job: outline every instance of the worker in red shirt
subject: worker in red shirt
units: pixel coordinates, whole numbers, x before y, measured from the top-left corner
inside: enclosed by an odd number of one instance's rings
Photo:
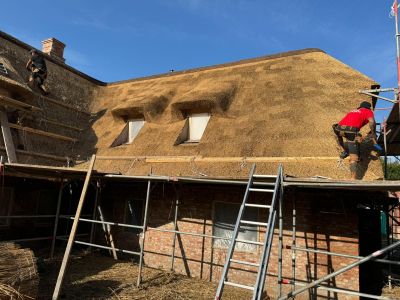
[[[359,131],[364,125],[369,124],[371,138],[376,142],[376,125],[373,112],[371,109],[371,105],[368,101],[363,101],[356,110],[351,111],[337,124],[333,124],[333,130],[336,135],[338,143],[343,150],[339,157],[343,159],[350,155],[350,165],[351,179],[356,180],[357,165],[359,160],[360,143],[362,142],[362,137]],[[345,138],[346,142],[342,139]]]

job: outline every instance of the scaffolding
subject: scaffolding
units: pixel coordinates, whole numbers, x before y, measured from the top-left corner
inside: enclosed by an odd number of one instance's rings
[[[143,256],[145,251],[144,244],[146,236],[146,232],[151,231],[163,232],[167,234],[173,234],[173,242],[171,246],[170,260],[170,269],[174,271],[176,240],[179,235],[187,235],[205,239],[215,240],[220,239],[230,241],[230,237],[223,237],[202,233],[198,233],[178,230],[178,218],[180,202],[179,193],[176,189],[176,185],[180,182],[246,186],[248,181],[181,177],[156,176],[151,174],[147,176],[134,176],[106,174],[102,178],[112,178],[120,180],[147,182],[147,187],[144,202],[145,211],[142,225],[135,225],[118,222],[106,221],[101,215],[101,205],[98,200],[100,185],[98,184],[99,178],[93,178],[92,173],[95,164],[96,156],[93,156],[85,177],[85,181],[80,198],[79,205],[75,215],[59,214],[62,200],[62,192],[67,185],[64,180],[60,183],[56,213],[49,215],[20,215],[0,216],[0,218],[18,219],[27,218],[54,218],[54,228],[52,236],[14,240],[15,242],[47,240],[51,241],[50,257],[54,258],[55,240],[68,241],[56,288],[52,299],[58,299],[71,250],[73,244],[108,250],[112,252],[115,259],[117,252],[133,255],[139,258],[139,272],[137,280],[137,286],[142,282],[141,271],[144,263]],[[393,235],[385,248],[365,257],[314,249],[299,247],[296,240],[297,219],[296,208],[296,199],[293,199],[293,204],[291,221],[292,227],[291,242],[289,246],[283,243],[283,212],[286,199],[280,198],[278,204],[278,227],[275,233],[279,239],[278,248],[278,255],[277,294],[280,299],[287,299],[309,290],[320,289],[335,293],[341,293],[375,299],[389,299],[385,297],[362,293],[352,290],[323,285],[323,282],[335,277],[350,269],[368,261],[399,266],[400,262],[381,258],[383,253],[388,252],[400,246],[399,242],[394,240]],[[317,253],[323,255],[348,258],[356,261],[314,282],[305,282],[296,278],[296,267],[297,263],[296,256],[298,252]],[[170,182],[174,188],[176,196],[174,206],[173,229],[150,227],[147,223],[147,213],[152,190],[157,182]],[[354,188],[366,186],[378,189],[382,187],[386,190],[392,190],[399,187],[398,182],[365,183],[359,182],[337,183],[320,180],[320,183],[310,182],[295,182],[289,179],[283,179],[282,188],[301,187],[306,188],[311,186],[319,188],[335,189],[340,188]],[[116,247],[112,242],[112,237],[106,226],[112,226],[138,229],[142,232],[140,239],[140,251],[132,251]],[[93,212],[92,214],[80,214],[91,179],[97,183],[92,185],[96,189]],[[291,250],[292,256],[292,277],[283,277],[282,255],[285,248]],[[95,225],[102,225],[104,231],[109,237],[107,246],[94,243]],[[56,235],[60,220],[73,220],[71,235]],[[92,225],[88,233],[82,234],[76,234],[77,222],[84,222]],[[395,224],[400,224],[397,215],[392,214],[389,220]],[[266,181],[259,184],[266,187],[272,187],[276,184],[270,181]],[[291,285],[291,291],[287,294],[283,294],[283,285]],[[77,237],[89,237],[89,242],[74,239]],[[106,160],[110,158],[100,156],[96,159]],[[212,265],[222,267],[222,265],[212,263]],[[394,207],[390,207],[391,211],[394,212]],[[266,275],[271,276],[268,272]]]

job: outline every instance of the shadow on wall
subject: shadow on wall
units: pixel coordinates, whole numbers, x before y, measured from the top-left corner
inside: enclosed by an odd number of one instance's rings
[[[368,140],[361,143],[360,150],[360,155],[357,172],[357,179],[358,179],[362,180],[366,173],[368,169],[370,162],[375,160],[379,160],[379,154],[374,150],[373,145],[374,147],[372,140]]]
[[[92,127],[94,123],[104,116],[107,111],[108,110],[104,109],[96,113],[92,113],[89,120],[88,124],[85,130],[81,133],[81,137],[79,140],[79,147],[77,151],[77,160],[89,160],[91,155],[96,153],[98,149],[94,146],[97,144],[98,138]]]

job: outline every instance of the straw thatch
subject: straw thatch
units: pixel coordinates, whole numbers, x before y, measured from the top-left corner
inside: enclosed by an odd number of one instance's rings
[[[332,124],[339,121],[345,113],[356,107],[363,98],[357,91],[376,84],[373,80],[317,49],[309,49],[230,64],[111,84],[100,89],[97,99],[93,102],[92,111],[106,111],[93,125],[94,138],[82,141],[87,156],[94,147],[99,155],[126,156],[183,156],[226,157],[247,158],[256,157],[277,158],[277,162],[260,164],[261,172],[274,172],[281,157],[288,173],[297,176],[312,176],[317,175],[335,178],[349,178],[348,169],[337,166],[338,151],[331,128]],[[122,171],[128,174],[147,174],[151,167],[158,173],[166,175],[196,175],[197,169],[211,177],[238,177],[247,175],[248,168],[242,168],[243,163],[230,164],[223,161],[211,163],[170,163],[146,163],[133,161],[111,162],[98,162],[96,166],[109,171]],[[176,141],[184,125],[188,113],[208,112],[212,115],[200,143],[196,145],[176,145]],[[146,123],[132,144],[111,148],[110,146],[125,126],[127,118],[143,115]],[[371,161],[367,148],[363,162],[370,170],[365,174],[364,179],[375,179],[383,176],[379,162]],[[286,164],[286,159],[300,159]]]
[[[22,249],[13,243],[5,242],[0,243],[0,299],[32,299],[36,298],[38,289],[39,280],[35,257],[32,251],[28,249]]]

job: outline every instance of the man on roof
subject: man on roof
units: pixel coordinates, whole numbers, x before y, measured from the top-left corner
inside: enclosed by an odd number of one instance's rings
[[[26,67],[31,73],[29,79],[29,83],[32,84],[36,84],[40,90],[41,90],[44,95],[48,94],[47,88],[45,87],[44,82],[47,77],[47,68],[46,63],[42,55],[38,53],[38,51],[34,49],[33,49],[31,50],[30,51],[31,57],[28,61],[26,65]]]
[[[356,181],[357,166],[359,161],[360,151],[360,144],[362,141],[362,136],[359,132],[362,127],[368,124],[369,126],[371,139],[376,142],[376,125],[373,112],[371,109],[371,105],[368,101],[363,101],[356,110],[350,111],[339,123],[332,126],[339,145],[344,151],[340,154],[340,158],[343,159],[350,155],[350,165],[351,179]],[[343,141],[345,137],[346,142]]]

